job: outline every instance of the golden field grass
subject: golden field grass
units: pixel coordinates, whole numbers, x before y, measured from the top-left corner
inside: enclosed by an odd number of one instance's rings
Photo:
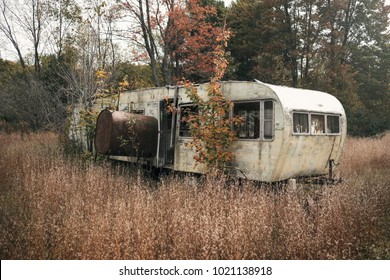
[[[390,259],[390,133],[379,139],[348,139],[342,163],[336,173],[343,178],[343,182],[333,187],[305,184],[298,184],[296,191],[283,187],[273,188],[248,182],[239,187],[231,182],[220,178],[195,179],[187,175],[167,175],[156,181],[144,176],[142,170],[121,165],[113,167],[110,163],[91,164],[74,157],[66,156],[56,135],[48,133],[26,135],[14,134],[0,134],[0,259]]]

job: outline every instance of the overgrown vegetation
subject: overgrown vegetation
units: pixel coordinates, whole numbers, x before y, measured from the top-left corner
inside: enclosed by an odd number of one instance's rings
[[[0,5],[0,51],[5,60],[0,57],[0,119],[3,124],[0,130],[20,130],[63,129],[69,107],[78,105],[87,110],[91,108],[96,98],[98,85],[95,74],[99,69],[111,73],[107,83],[119,82],[128,76],[128,89],[137,89],[154,86],[174,85],[183,78],[195,83],[207,82],[214,74],[212,55],[219,43],[217,39],[224,28],[232,33],[228,49],[229,65],[224,80],[249,80],[258,79],[263,82],[325,91],[337,97],[346,109],[349,135],[370,136],[382,133],[390,128],[390,60],[389,5],[385,6],[385,0],[358,0],[342,1],[304,0],[300,1],[286,0],[240,0],[227,7],[220,0],[163,0],[137,1],[111,0],[81,1],[69,0],[21,1],[1,0]],[[12,52],[14,61],[10,60]]]
[[[245,182],[240,186],[221,177],[195,178],[188,175],[168,175],[156,181],[144,176],[141,168],[105,163],[94,165],[73,157],[65,157],[55,134],[43,133],[39,134],[0,134],[0,259],[390,259],[390,133],[381,138],[348,138],[343,160],[337,171],[344,181],[336,186],[326,186],[299,184],[294,192],[281,185],[272,186]]]
[[[230,126],[239,124],[242,120],[238,117],[229,118],[229,114],[232,107],[233,103],[225,98],[221,90],[220,81],[225,73],[228,63],[225,57],[225,50],[230,34],[224,31],[218,38],[219,45],[215,49],[213,53],[213,58],[214,74],[208,86],[206,98],[200,96],[197,89],[192,82],[185,82],[186,93],[191,100],[193,105],[196,109],[197,113],[188,115],[187,123],[189,123],[192,140],[186,144],[195,152],[194,160],[198,163],[206,164],[210,171],[219,173],[225,169],[233,159],[234,154],[229,149],[233,141],[238,139],[235,133]]]

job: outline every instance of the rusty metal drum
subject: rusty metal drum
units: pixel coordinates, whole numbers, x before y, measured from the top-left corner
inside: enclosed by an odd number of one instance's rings
[[[157,151],[158,133],[158,122],[155,117],[136,114],[118,111],[105,110],[101,111],[97,119],[96,128],[95,148],[97,152],[104,155],[143,157],[149,158],[155,156]]]

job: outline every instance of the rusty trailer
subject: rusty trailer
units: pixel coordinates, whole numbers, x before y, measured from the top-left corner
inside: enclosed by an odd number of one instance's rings
[[[235,104],[229,114],[241,116],[244,121],[240,126],[234,128],[238,138],[231,146],[235,156],[232,165],[238,176],[257,181],[272,182],[299,177],[328,175],[333,172],[333,166],[340,161],[346,135],[347,122],[345,112],[341,103],[332,95],[318,91],[293,88],[268,84],[257,81],[251,82],[229,81],[220,83],[224,96]],[[185,120],[186,114],[197,111],[186,94],[184,87],[163,87],[126,92],[121,94],[118,104],[119,111],[109,111],[104,98],[98,100],[95,105],[96,109],[102,110],[97,120],[95,148],[98,153],[109,155],[111,159],[147,164],[155,168],[165,168],[183,172],[206,173],[205,165],[200,164],[196,165],[193,158],[194,152],[185,144],[192,139],[189,128]],[[206,97],[208,84],[199,84],[197,93],[202,97]],[[167,100],[172,103],[179,109],[177,113],[167,110]]]

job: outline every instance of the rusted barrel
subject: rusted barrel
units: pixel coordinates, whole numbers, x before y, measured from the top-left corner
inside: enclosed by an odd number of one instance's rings
[[[152,157],[156,155],[158,134],[158,122],[156,118],[149,116],[128,113],[120,111],[112,111],[108,109],[101,111],[97,119],[96,128],[95,148],[98,153],[106,155],[128,156],[145,157]]]

